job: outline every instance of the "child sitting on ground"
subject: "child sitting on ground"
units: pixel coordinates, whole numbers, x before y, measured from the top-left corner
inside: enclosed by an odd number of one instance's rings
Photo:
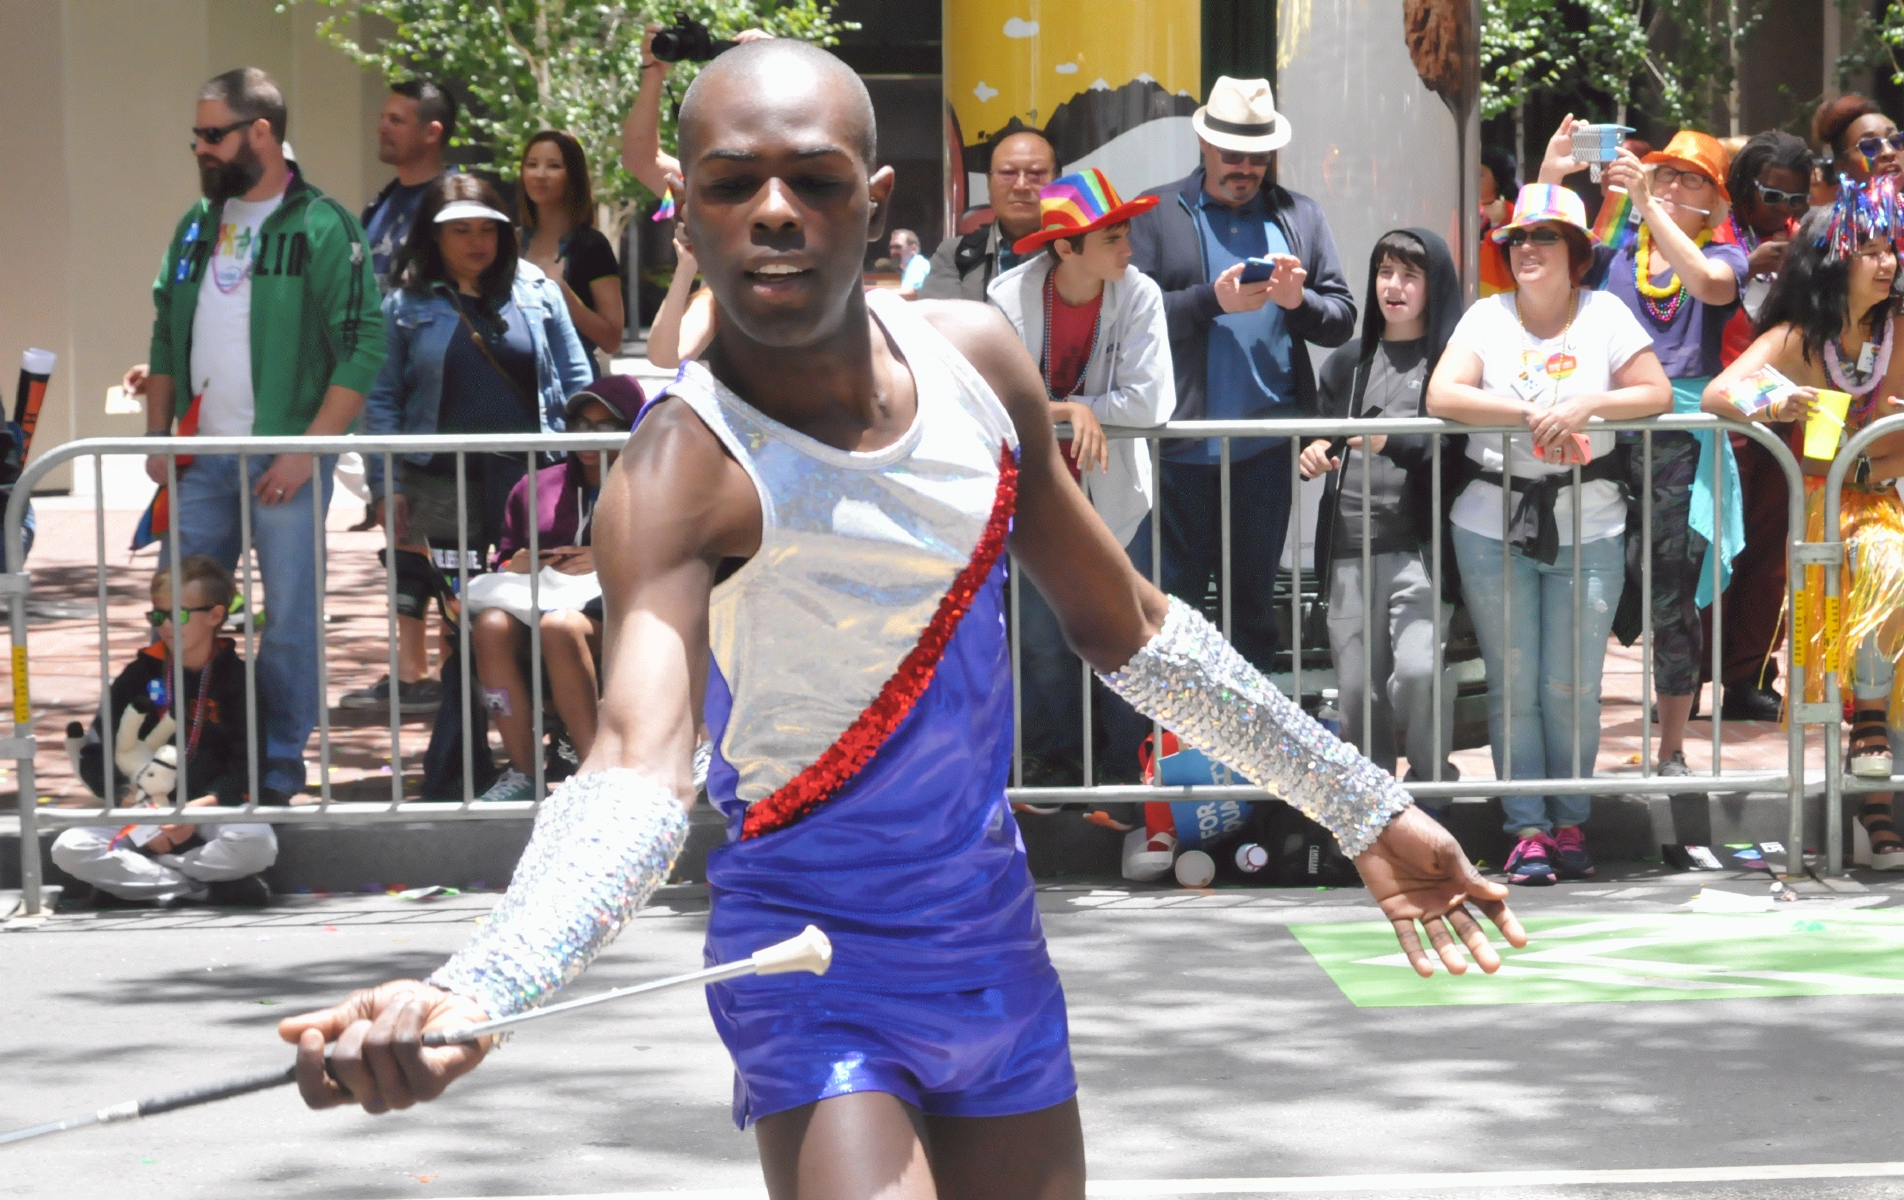
[[[172,603],[172,570],[162,566],[151,583],[152,609],[147,615],[158,636],[118,675],[76,754],[76,770],[95,795],[105,798],[104,733],[109,713],[113,724],[115,804],[127,808],[177,804],[181,789],[175,734],[180,721],[186,726],[183,790],[190,807],[244,804],[248,785],[245,670],[233,640],[218,635],[234,603],[232,576],[211,557],[193,556],[179,560],[181,604]],[[249,823],[201,825],[183,824],[77,827],[60,834],[50,853],[59,868],[94,887],[99,895],[125,901],[187,902],[263,906],[270,894],[259,874],[275,861],[277,845],[270,825]],[[184,668],[184,703],[174,703],[176,651]]]

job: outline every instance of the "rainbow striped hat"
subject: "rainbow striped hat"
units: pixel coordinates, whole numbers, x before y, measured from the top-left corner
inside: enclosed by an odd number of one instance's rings
[[[1143,196],[1129,202],[1122,202],[1107,177],[1097,167],[1062,176],[1040,190],[1040,229],[1015,242],[1013,249],[1018,254],[1027,254],[1056,239],[1073,237],[1122,223],[1154,207],[1161,198],[1156,196]]]

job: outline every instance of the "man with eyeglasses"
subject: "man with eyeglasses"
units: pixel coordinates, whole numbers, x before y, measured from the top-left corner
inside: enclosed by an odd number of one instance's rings
[[[949,236],[932,255],[930,271],[917,293],[920,299],[965,299],[985,302],[987,289],[993,279],[1023,261],[1011,248],[1016,241],[1038,231],[1040,221],[1039,195],[1042,188],[1056,177],[1058,165],[1053,145],[1036,130],[1021,130],[1001,139],[993,149],[988,175],[988,194],[995,220],[967,234]]]
[[[283,155],[287,112],[278,86],[259,68],[238,68],[211,79],[198,93],[192,143],[205,196],[181,217],[152,291],[156,310],[145,389],[148,436],[192,435],[278,438],[343,435],[353,424],[385,358],[380,298],[362,226],[348,210],[304,181]],[[248,505],[251,543],[256,548],[268,615],[257,653],[256,680],[266,739],[261,801],[282,804],[305,786],[304,749],[317,717],[322,685],[317,668],[318,561],[324,556],[322,518],[331,497],[334,456],[252,454],[241,477],[238,457],[201,455],[177,466],[178,488],[172,511],[181,555],[207,555],[231,571],[241,552],[241,516]],[[163,486],[169,473],[166,455],[148,457],[148,475]]]
[[[1184,179],[1151,191],[1164,201],[1132,222],[1132,263],[1158,283],[1163,292],[1175,370],[1177,420],[1311,416],[1316,410],[1316,383],[1305,343],[1338,347],[1355,332],[1356,310],[1322,209],[1310,199],[1270,180],[1274,152],[1291,140],[1289,121],[1277,112],[1269,82],[1221,77],[1193,118],[1203,164]],[[1246,657],[1267,672],[1278,647],[1272,600],[1292,502],[1290,447],[1286,440],[1262,438],[1232,441],[1229,507],[1233,642]],[[1163,590],[1199,604],[1222,565],[1221,439],[1165,441],[1160,489]],[[1274,262],[1273,274],[1257,282],[1242,281],[1250,258]]]

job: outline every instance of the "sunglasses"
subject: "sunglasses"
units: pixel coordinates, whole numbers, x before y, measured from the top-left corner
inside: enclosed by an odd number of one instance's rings
[[[1691,192],[1699,192],[1710,186],[1713,182],[1710,177],[1701,173],[1681,169],[1666,165],[1661,165],[1655,168],[1655,179],[1656,185],[1663,188],[1677,183],[1684,190]]]
[[[212,604],[200,606],[179,608],[175,610],[155,608],[148,611],[146,616],[151,625],[156,628],[175,619],[181,624],[188,623],[192,613],[216,611],[222,606]]]
[[[1871,136],[1860,139],[1856,144],[1857,151],[1867,160],[1872,160],[1878,157],[1887,147],[1893,151],[1904,152],[1904,132],[1896,132],[1885,137]]]
[[[1504,244],[1511,249],[1529,244],[1544,247],[1554,246],[1561,243],[1565,237],[1559,231],[1544,228],[1532,230],[1517,230],[1510,232],[1504,240]]]
[[[201,143],[207,146],[217,147],[229,134],[252,125],[253,120],[242,120],[222,127],[192,127],[191,131],[194,140],[193,145]]]
[[[1272,154],[1268,152],[1254,153],[1246,153],[1230,151],[1218,151],[1219,159],[1224,165],[1231,166],[1241,165],[1246,163],[1252,166],[1265,167],[1269,164]]]
[[[1775,207],[1780,206],[1796,209],[1809,208],[1809,196],[1807,192],[1786,191],[1768,186],[1762,183],[1755,183],[1757,190],[1766,204]]]

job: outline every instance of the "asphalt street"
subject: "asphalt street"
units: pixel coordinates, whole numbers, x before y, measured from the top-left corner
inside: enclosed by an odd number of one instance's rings
[[[1067,990],[1095,1196],[1275,1195],[1717,1197],[1904,1197],[1904,1164],[1896,1163],[1897,994],[1801,995],[1610,1002],[1493,1002],[1357,1007],[1289,927],[1367,921],[1378,915],[1360,890],[1161,892],[1065,885],[1040,889],[1047,930]],[[145,1121],[97,1128],[0,1149],[0,1197],[225,1198],[592,1197],[649,1195],[728,1200],[761,1195],[752,1144],[729,1120],[731,1070],[697,991],[610,1004],[526,1030],[437,1104],[386,1117],[304,1111],[289,1088]],[[286,900],[260,913],[65,913],[0,939],[7,1018],[0,1026],[0,1128],[18,1127],[289,1060],[273,1023],[369,981],[427,973],[464,938],[495,896],[468,895],[428,903],[373,897]],[[1582,935],[1632,919],[1676,929],[1701,879],[1653,870],[1516,896],[1527,917],[1581,918]],[[574,987],[577,994],[699,967],[705,891],[668,890]],[[1870,891],[1781,904],[1773,918],[1797,930],[1888,919],[1904,888],[1872,878]],[[1603,967],[1562,965],[1558,973],[1612,995]],[[1634,996],[1672,987],[1749,990],[1747,983],[1696,984],[1650,977]],[[1904,981],[1904,958],[1877,949],[1878,974]],[[1543,947],[1565,947],[1561,921]]]

